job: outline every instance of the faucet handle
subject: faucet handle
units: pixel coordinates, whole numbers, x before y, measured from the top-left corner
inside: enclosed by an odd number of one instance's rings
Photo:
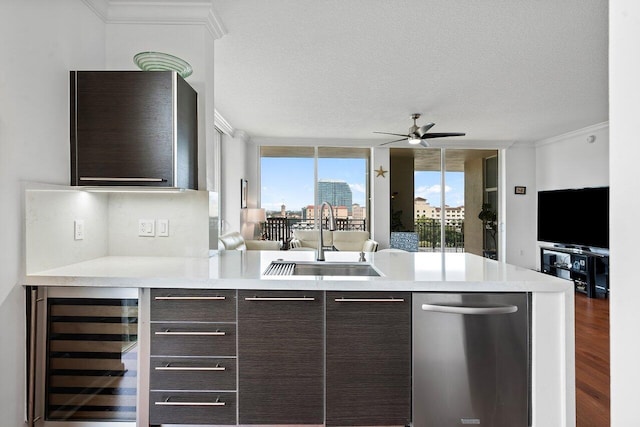
[[[360,262],[365,262],[367,261],[365,257],[365,253],[364,252],[360,252],[359,261]]]

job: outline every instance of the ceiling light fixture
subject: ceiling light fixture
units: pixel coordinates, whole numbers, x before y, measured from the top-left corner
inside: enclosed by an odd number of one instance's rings
[[[408,138],[408,143],[412,145],[417,145],[421,143],[422,141],[422,139],[416,134],[411,134]]]

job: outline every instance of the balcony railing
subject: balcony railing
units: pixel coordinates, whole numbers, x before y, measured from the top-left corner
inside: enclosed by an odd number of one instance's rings
[[[423,248],[423,250],[437,251],[441,251],[441,224],[439,220],[428,218],[415,220],[414,229],[418,234],[419,248]],[[464,220],[451,220],[445,223],[445,251],[464,252]]]
[[[263,228],[264,237],[268,240],[281,241],[286,246],[293,236],[293,230],[297,229],[308,230],[316,228],[313,220],[306,220],[291,218],[272,217],[268,218]],[[418,234],[419,246],[422,250],[433,251],[440,251],[440,229],[441,231],[440,221],[435,219],[426,218],[416,220],[414,224],[414,229]],[[453,220],[449,222],[445,222],[445,251],[464,252],[464,220]],[[338,218],[336,221],[336,230],[351,230],[366,231],[366,220],[362,219],[350,219]],[[326,217],[324,220],[324,227],[328,226]]]
[[[297,229],[308,230],[316,228],[314,220],[306,220],[291,218],[269,217],[264,225],[263,230],[264,235],[267,240],[281,241],[286,245],[293,236],[293,230]],[[362,231],[366,231],[366,219],[354,219],[336,218],[336,229],[350,231],[355,230]],[[324,224],[325,228],[327,227],[328,219],[324,218]]]

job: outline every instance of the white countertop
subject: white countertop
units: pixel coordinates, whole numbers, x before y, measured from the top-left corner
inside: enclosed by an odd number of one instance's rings
[[[464,253],[402,253],[388,252],[366,253],[366,259],[381,273],[380,277],[318,276],[264,276],[263,273],[272,260],[281,259],[287,261],[315,261],[315,251],[220,251],[207,258],[109,256],[27,275],[25,284],[36,286],[155,287],[210,288],[244,289],[265,288],[277,290],[297,289],[334,290],[395,290],[418,291],[499,291],[564,292],[574,287],[571,282],[523,268]],[[360,255],[356,252],[325,252],[326,262],[357,262]]]

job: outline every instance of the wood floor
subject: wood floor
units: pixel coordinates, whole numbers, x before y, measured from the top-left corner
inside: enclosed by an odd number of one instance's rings
[[[605,427],[610,426],[610,377],[609,370],[610,366],[609,343],[609,299],[601,299],[587,298],[584,294],[576,293],[575,300],[575,308],[576,364],[576,407],[577,427]]]

